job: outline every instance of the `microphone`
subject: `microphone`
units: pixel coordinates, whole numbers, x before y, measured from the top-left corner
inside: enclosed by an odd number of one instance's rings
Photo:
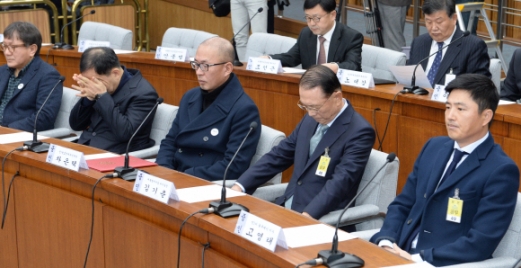
[[[346,267],[361,267],[364,265],[364,261],[362,259],[355,255],[338,251],[338,230],[341,219],[343,215],[360,194],[361,194],[384,167],[389,163],[393,162],[396,157],[396,153],[390,153],[387,157],[385,164],[382,166],[368,182],[353,198],[346,206],[340,215],[337,222],[331,250],[321,250],[318,254],[318,258],[323,259],[324,265],[327,267],[333,267],[337,268]],[[360,266],[351,266],[354,264],[358,264]]]
[[[76,22],[84,17],[88,15],[95,14],[95,10],[91,10],[90,12],[68,23],[62,27],[61,32],[60,38],[60,42],[55,44],[53,48],[56,49],[60,49],[60,48],[68,50],[73,49],[73,47],[64,42],[63,33],[65,28],[75,22]],[[74,28],[73,31],[74,33]]]
[[[117,167],[113,170],[119,175],[116,177],[120,177],[124,180],[129,181],[135,180],[137,174],[137,170],[131,167],[129,167],[129,148],[132,141],[135,136],[139,131],[148,119],[154,110],[155,111],[159,104],[163,103],[163,97],[162,99],[161,97],[157,99],[156,103],[138,127],[129,140],[127,144],[127,147],[125,153],[124,166],[120,167]]]
[[[226,179],[228,170],[247,138],[252,131],[256,129],[258,125],[254,120],[250,125],[250,129],[246,135],[227,166],[224,173],[222,186],[221,199],[220,201],[214,201],[210,203],[209,207],[215,209],[214,213],[224,218],[226,218],[234,216],[238,216],[242,210],[249,212],[249,209],[239,204],[237,204],[226,201]]]
[[[261,6],[254,15],[249,19],[247,23],[243,25],[243,26],[232,38],[232,42],[235,52],[235,58],[233,64],[235,66],[243,66],[243,65],[242,61],[241,63],[238,57],[236,47],[235,38],[246,26],[250,24],[251,21],[255,16],[263,11],[263,9]]]
[[[35,119],[33,131],[33,140],[31,141],[25,141],[23,146],[23,150],[29,150],[37,153],[46,152],[48,151],[49,145],[48,143],[44,143],[38,140],[37,139],[37,121],[39,114],[52,94],[54,90],[55,90],[59,83],[61,83],[65,80],[65,76],[60,76],[57,83],[55,85],[44,101],[40,108],[36,114]]]
[[[454,40],[453,40],[448,44],[444,46],[440,49],[418,62],[414,69],[411,81],[411,86],[404,86],[404,89],[400,92],[403,93],[413,93],[419,95],[425,95],[429,92],[425,89],[415,85],[416,75],[416,70],[419,65],[423,62],[452,44],[469,35],[471,33],[468,31],[464,31],[462,36],[459,37]]]

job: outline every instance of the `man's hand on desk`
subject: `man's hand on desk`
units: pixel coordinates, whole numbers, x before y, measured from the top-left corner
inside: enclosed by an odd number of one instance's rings
[[[311,217],[307,212],[302,212],[302,215],[309,218],[313,219],[312,215]]]
[[[231,188],[231,189],[239,192],[243,192],[241,188],[242,187],[237,186],[239,185],[234,184]]]
[[[107,89],[105,85],[98,79],[94,77],[90,79],[80,74],[73,74],[73,80],[76,81],[77,85],[72,85],[72,87],[81,93],[76,96],[82,97],[86,97],[91,101],[95,99],[96,95],[101,94],[107,93]]]
[[[396,243],[393,244],[393,248],[386,246],[381,247],[388,251],[392,253],[402,257],[404,258],[412,261],[412,256],[407,252],[403,250],[400,247],[399,248]]]
[[[331,69],[334,73],[337,73],[339,69],[339,67],[337,63],[324,63],[326,64],[322,64],[322,65],[327,67]]]

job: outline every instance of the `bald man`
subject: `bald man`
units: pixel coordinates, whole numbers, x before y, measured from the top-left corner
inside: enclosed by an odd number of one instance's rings
[[[250,130],[250,124],[255,121],[258,126],[248,137],[229,169],[227,177],[231,179],[237,179],[249,166],[252,158],[255,153],[261,130],[259,113],[255,104],[244,91],[242,86],[233,71],[234,49],[229,41],[219,37],[213,37],[205,41],[199,46],[194,59],[190,64],[196,73],[200,86],[192,89],[185,93],[181,101],[178,113],[168,134],[161,144],[156,162],[160,165],[211,181],[222,180],[226,168],[242,141]]]

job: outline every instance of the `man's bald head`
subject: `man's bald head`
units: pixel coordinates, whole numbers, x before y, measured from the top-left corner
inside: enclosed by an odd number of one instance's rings
[[[202,47],[202,46],[211,48],[218,56],[219,54],[219,60],[222,62],[233,62],[235,58],[235,54],[234,49],[232,45],[229,40],[227,40],[221,37],[213,37],[208,39],[207,39],[201,43],[198,49]]]

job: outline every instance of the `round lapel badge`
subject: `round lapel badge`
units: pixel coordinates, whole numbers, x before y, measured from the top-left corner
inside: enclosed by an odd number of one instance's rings
[[[213,136],[217,136],[219,134],[219,130],[217,128],[213,128],[211,131],[211,135]]]
[[[19,90],[23,89],[24,85],[25,84],[21,83],[18,85],[18,89],[21,89]]]

